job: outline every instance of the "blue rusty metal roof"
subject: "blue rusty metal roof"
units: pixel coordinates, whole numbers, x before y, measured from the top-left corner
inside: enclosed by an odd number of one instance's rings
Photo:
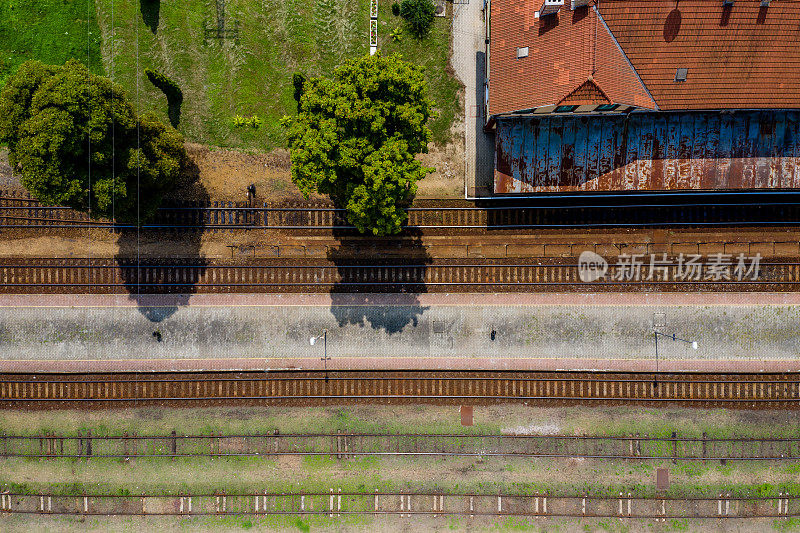
[[[497,118],[494,189],[497,194],[584,191],[636,191],[800,188],[800,111],[769,111],[699,112],[639,112],[628,115],[594,116],[582,115],[501,117]]]

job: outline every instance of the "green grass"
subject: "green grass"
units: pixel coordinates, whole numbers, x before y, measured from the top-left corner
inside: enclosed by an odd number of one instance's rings
[[[430,34],[422,40],[415,39],[405,26],[405,22],[401,17],[392,15],[391,6],[394,0],[379,0],[379,50],[385,54],[400,52],[406,60],[422,65],[425,69],[425,76],[428,81],[431,96],[435,103],[439,116],[430,123],[434,143],[447,143],[451,138],[451,127],[455,119],[461,116],[462,110],[458,95],[462,86],[454,74],[450,62],[451,17],[436,17]],[[398,27],[403,29],[399,40],[395,41],[389,34]],[[386,22],[385,26],[380,22]]]
[[[335,67],[347,59],[368,53],[368,0],[260,0],[226,0],[225,5],[228,23],[239,22],[239,40],[204,39],[204,28],[216,20],[216,3],[210,0],[187,0],[183,2],[161,2],[158,26],[155,33],[145,24],[137,1],[96,0],[97,16],[103,36],[103,56],[107,72],[128,91],[140,111],[154,111],[166,120],[166,98],[144,77],[144,68],[150,68],[162,72],[177,82],[183,91],[184,99],[179,129],[189,140],[217,146],[263,150],[285,145],[285,137],[279,118],[295,111],[292,74],[299,71],[309,77],[331,75]],[[443,69],[449,60],[449,24],[437,19],[437,26],[430,38],[422,43],[405,42],[399,48],[406,58],[426,66],[434,97],[443,114],[432,124],[436,141],[447,141],[451,122],[458,112],[456,93],[459,84]],[[259,129],[233,127],[232,118],[237,114],[245,116],[257,115],[264,121]],[[391,16],[388,5],[383,15]]]
[[[81,60],[84,64],[88,63],[93,73],[104,74],[100,51],[101,42],[100,32],[95,15],[95,0],[0,0],[0,88],[4,85],[7,77],[14,72],[21,63],[31,59],[37,59],[49,64],[62,64],[72,58]]]
[[[93,72],[104,74],[123,86],[139,112],[152,111],[167,121],[167,98],[150,83],[143,71],[148,67],[176,80],[184,95],[179,129],[188,140],[215,146],[265,151],[285,144],[285,135],[279,118],[296,110],[291,75],[297,71],[309,76],[329,76],[342,61],[368,53],[369,0],[226,0],[225,7],[228,27],[239,21],[238,40],[205,39],[205,28],[216,24],[216,1],[210,0],[160,1],[157,27],[152,32],[152,15],[145,21],[139,0],[0,0],[0,85],[24,60],[35,59],[58,65],[73,57],[89,64]],[[401,52],[406,60],[423,65],[439,115],[431,124],[435,143],[448,142],[453,120],[461,114],[458,96],[460,85],[449,66],[450,18],[437,18],[430,36],[419,42],[405,31],[401,42],[392,42],[388,32],[403,21],[391,14],[391,2],[381,0],[379,19],[380,52],[384,53]],[[263,122],[259,129],[233,127],[232,119],[236,115],[258,115]]]
[[[139,9],[139,1],[96,0],[98,20],[103,34],[103,55],[107,72],[126,89],[140,111],[154,111],[166,120],[166,98],[145,78],[144,69],[149,68],[162,72],[178,83],[184,96],[179,129],[189,140],[219,146],[252,149],[268,149],[283,144],[284,135],[279,120],[283,115],[295,111],[291,75],[297,71],[310,75],[329,75],[335,63],[367,52],[366,32],[368,3],[364,0],[317,0],[310,2],[295,0],[228,0],[225,4],[227,26],[239,22],[239,39],[233,40],[205,39],[204,28],[216,25],[216,3],[208,0],[162,1],[155,33],[145,23]],[[245,116],[258,115],[263,122],[259,129],[233,127],[232,120],[236,114]]]

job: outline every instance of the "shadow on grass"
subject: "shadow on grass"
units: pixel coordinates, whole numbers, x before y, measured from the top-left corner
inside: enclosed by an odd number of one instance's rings
[[[204,229],[201,217],[194,216],[192,220],[193,229],[171,229],[126,228],[119,233],[116,261],[122,272],[124,286],[131,299],[136,301],[139,312],[152,322],[158,323],[172,316],[179,308],[187,304],[207,266],[207,262],[201,253],[202,238]],[[210,196],[198,180],[199,170],[192,160],[176,187],[172,197],[179,200],[192,200],[198,205],[206,205]],[[144,224],[159,224],[158,215],[155,220]]]
[[[152,33],[156,35],[159,23],[160,7],[161,0],[139,0],[140,4],[140,9],[144,23],[148,26]]]
[[[182,93],[175,96],[171,96],[167,95],[168,105],[168,117],[170,122],[173,127],[177,129],[180,121],[181,109],[182,104],[183,100]]]

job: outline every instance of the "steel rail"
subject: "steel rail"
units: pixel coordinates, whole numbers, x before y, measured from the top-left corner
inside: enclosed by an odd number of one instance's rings
[[[346,264],[284,264],[172,263],[160,264],[147,261],[138,264],[121,260],[111,260],[92,263],[90,259],[47,259],[28,264],[18,263],[0,264],[0,274],[5,276],[4,288],[29,287],[140,288],[210,288],[293,287],[393,287],[406,286],[457,287],[574,287],[588,290],[594,287],[744,287],[781,286],[788,287],[800,285],[800,277],[797,272],[798,262],[766,262],[759,264],[765,279],[724,279],[723,275],[715,278],[678,280],[662,279],[604,279],[584,283],[577,280],[579,265],[572,263],[492,263]],[[235,278],[241,278],[241,270],[252,272],[320,272],[315,278],[290,281],[267,279],[221,282],[202,281],[202,277],[211,278],[214,273],[233,273]],[[114,276],[118,271],[120,277],[108,280],[74,279],[66,274],[70,272],[110,272]],[[25,281],[28,272],[53,271],[63,273],[58,281]],[[460,271],[475,274],[470,281],[464,275],[456,276],[457,281],[447,281],[448,277]],[[152,275],[155,281],[139,281],[142,276],[132,277],[134,272]],[[187,281],[173,281],[181,273],[193,274]],[[557,279],[548,279],[550,272],[565,273]],[[675,270],[678,265],[674,263],[657,267]],[[538,277],[545,274],[545,281],[526,281]],[[384,281],[390,276],[396,279]]]
[[[751,204],[738,202],[690,203],[667,205],[652,203],[640,203],[616,205],[589,204],[550,206],[471,206],[413,207],[405,209],[409,214],[418,213],[482,212],[486,213],[499,212],[537,214],[572,210],[643,209],[674,210],[687,209],[715,209],[737,207],[760,209],[785,206],[791,209],[795,204],[774,201]],[[734,219],[695,222],[679,220],[636,222],[577,222],[563,223],[543,222],[520,224],[487,223],[483,224],[410,224],[404,227],[411,229],[425,229],[512,230],[536,228],[595,227],[599,228],[614,227],[649,227],[665,225],[684,227],[756,226],[788,226],[800,224],[800,220],[742,220],[738,217]],[[325,225],[312,223],[299,225],[287,224],[254,224],[243,221],[172,224],[143,224],[139,228],[151,230],[266,230],[270,229],[287,230],[331,230],[335,229],[354,230],[355,226],[348,224]],[[289,207],[223,206],[163,206],[158,209],[163,213],[197,212],[210,215],[221,214],[223,219],[230,213],[241,213],[245,215],[262,215],[265,219],[271,213],[284,213],[311,214],[324,213],[341,214],[345,209],[333,207]],[[0,218],[19,220],[39,220],[45,222],[52,220],[55,224],[6,224],[7,228],[28,229],[80,229],[103,228],[125,229],[138,227],[133,224],[117,224],[109,222],[66,221],[58,218],[22,217],[5,216]],[[0,210],[14,210],[41,211],[70,209],[60,206],[0,206]],[[6,200],[36,202],[32,199],[6,197]]]
[[[484,457],[566,459],[573,458],[589,459],[667,461],[753,461],[758,462],[767,461],[792,462],[799,461],[800,457],[787,457],[782,455],[750,457],[723,456],[689,457],[657,456],[571,453],[567,454],[544,453],[504,452],[374,452],[335,451],[319,452],[265,451],[263,452],[216,452],[163,454],[143,453],[126,453],[114,454],[92,453],[91,455],[81,454],[42,453],[32,454],[0,452],[0,458],[73,459],[175,458],[238,457],[303,456],[331,456],[335,455],[367,457],[415,457]],[[96,440],[96,437],[85,437],[85,440]]]
[[[123,287],[127,288],[140,287],[256,287],[265,286],[288,287],[327,286],[343,287],[348,286],[368,287],[373,286],[387,287],[402,286],[457,286],[462,287],[479,286],[574,286],[578,283],[574,281],[523,282],[511,281],[481,282],[429,282],[424,280],[412,281],[368,282],[333,281],[309,281],[303,282],[273,282],[269,281],[255,282],[206,283],[192,282],[56,282],[2,283],[0,286],[11,287]],[[734,286],[785,285],[799,285],[800,281],[765,281],[687,281],[675,282],[665,281],[641,282],[627,281],[611,282],[592,282],[579,285],[588,289],[594,286],[624,286],[628,287],[706,285]]]
[[[275,515],[340,517],[361,515],[384,516],[448,516],[493,517],[522,516],[529,518],[544,518],[549,517],[643,519],[665,520],[669,518],[724,519],[792,518],[800,515],[789,511],[790,502],[795,508],[799,497],[789,494],[746,497],[721,494],[717,497],[675,496],[658,495],[646,496],[620,493],[619,497],[589,494],[571,495],[534,494],[429,492],[351,492],[331,489],[330,492],[246,493],[229,493],[225,492],[168,494],[163,492],[123,495],[77,492],[56,494],[47,492],[28,494],[6,492],[2,494],[2,512],[8,514],[98,516],[258,516]],[[149,512],[145,500],[162,500],[162,504]],[[439,510],[435,504],[430,508],[431,499],[439,501]],[[686,504],[686,509],[674,508],[676,504]],[[414,509],[410,509],[412,497],[416,500]],[[115,506],[99,510],[103,504]],[[447,496],[447,509],[441,508]],[[307,498],[311,505],[307,509],[304,503]],[[757,505],[736,505],[750,502]],[[395,505],[399,495],[401,504]],[[639,509],[633,510],[634,502]]]
[[[546,518],[551,517],[591,519],[596,518],[616,518],[630,520],[677,519],[695,519],[699,520],[712,519],[718,520],[745,519],[784,519],[800,517],[800,513],[751,515],[724,515],[706,514],[702,515],[658,514],[641,514],[621,515],[613,513],[561,513],[505,512],[498,513],[485,511],[407,511],[394,510],[362,511],[326,510],[281,511],[279,510],[218,512],[214,511],[170,512],[149,512],[143,513],[123,511],[119,512],[68,511],[0,510],[0,514],[4,513],[26,515],[99,516],[151,516],[156,517],[179,516],[183,517],[198,516],[214,516],[218,517],[231,516],[333,516],[397,515],[420,516],[501,517],[516,516],[532,518]],[[774,497],[773,501],[778,501],[780,497]],[[80,497],[72,496],[72,501]],[[405,497],[411,495],[404,492]]]
[[[88,493],[83,492],[72,494],[39,492],[29,493],[4,492],[8,496],[31,496],[36,497],[45,496],[70,498],[91,497],[114,499],[138,499],[142,497],[160,498],[203,497],[254,497],[259,496],[292,498],[303,496],[313,497],[346,496],[362,496],[367,497],[382,496],[404,496],[429,497],[436,496],[490,498],[540,498],[573,500],[585,498],[589,500],[618,502],[619,500],[644,501],[715,502],[721,499],[731,501],[754,501],[773,502],[781,498],[796,501],[800,500],[800,495],[792,494],[769,496],[737,496],[724,494],[723,496],[689,496],[661,495],[647,496],[628,494],[622,496],[594,495],[590,493],[574,495],[563,495],[543,493],[523,494],[496,492],[492,493],[462,492],[390,492],[377,490],[373,492],[338,491],[333,493],[319,491],[295,492],[274,492],[266,490],[262,492],[228,492],[170,493],[166,492],[122,495],[118,494]]]
[[[567,371],[542,371],[555,376],[527,378],[513,375],[522,371],[512,371],[510,377],[496,376],[441,376],[437,373],[464,372],[456,370],[419,371],[422,376],[388,376],[372,375],[379,373],[407,373],[400,370],[372,371],[346,370],[328,370],[328,377],[322,377],[323,370],[289,371],[304,373],[312,372],[320,375],[288,376],[274,376],[267,369],[250,376],[237,377],[157,378],[138,378],[128,379],[109,373],[114,376],[114,383],[148,384],[155,383],[228,383],[258,381],[292,383],[298,379],[327,383],[336,382],[348,383],[355,379],[367,379],[371,381],[433,381],[445,380],[451,382],[493,381],[497,382],[512,381],[526,383],[541,383],[550,382],[606,384],[611,383],[638,384],[652,384],[655,379],[660,385],[692,383],[702,385],[741,385],[757,383],[767,385],[798,385],[800,381],[797,377],[791,379],[757,380],[730,380],[725,377],[732,374],[714,374],[721,376],[718,380],[706,379],[666,378],[661,376],[675,375],[674,371],[655,374],[648,372],[607,372],[618,374],[646,374],[642,379],[624,378],[561,377],[559,373],[569,374],[577,372]],[[108,383],[109,379],[82,379],[58,381],[50,381],[43,379],[14,380],[0,377],[0,385],[16,384],[40,385],[58,383],[81,385],[93,385],[101,383]],[[57,372],[49,373],[37,371],[36,375],[47,377],[55,375],[72,376],[76,374]],[[686,372],[690,376],[707,374]],[[351,376],[336,376],[345,373],[355,374]],[[782,374],[795,377],[797,373],[788,373]],[[764,374],[743,374],[758,377]],[[508,435],[509,439],[518,435]],[[229,371],[234,374],[239,371]]]
[[[633,223],[601,223],[579,224],[574,223],[556,224],[551,223],[531,224],[445,225],[408,225],[403,227],[407,229],[499,229],[534,229],[590,227],[604,228],[615,227],[648,227],[665,225],[690,227],[701,226],[717,227],[724,226],[790,226],[800,224],[800,219],[796,222],[781,220],[779,221],[736,221],[706,222],[702,223],[677,221]],[[145,224],[137,227],[144,229],[149,229],[224,230],[240,229],[245,230],[260,230],[277,229],[310,230],[356,229],[355,226],[343,225],[328,226],[320,225],[311,226],[295,225],[255,225],[244,223],[230,223],[232,224],[172,225],[155,225]],[[136,229],[136,225],[109,224],[108,225],[78,224],[54,224],[0,225],[0,229],[66,229],[70,228],[81,229]]]
[[[271,269],[280,268],[312,269],[319,268],[338,269],[342,268],[361,269],[392,268],[472,268],[476,267],[491,268],[579,268],[579,263],[438,263],[346,264],[339,265],[333,264],[322,265],[304,264],[269,264],[247,263],[238,264],[228,263],[156,263],[145,260],[138,263],[130,262],[126,259],[110,259],[115,264],[89,264],[84,262],[69,264],[48,264],[34,263],[30,264],[14,263],[8,264],[0,263],[0,268],[34,268],[39,269],[56,267],[67,268],[96,268],[100,269],[157,267],[164,268],[212,268],[216,267],[237,268]],[[800,261],[788,261],[786,262],[760,262],[760,267],[800,266]],[[95,261],[98,259],[64,258],[37,258],[37,261]],[[664,265],[656,265],[657,268],[666,267],[678,267],[678,262]],[[650,264],[646,262],[640,266],[644,267]],[[735,266],[729,262],[728,266]]]
[[[54,434],[16,435],[0,434],[0,439],[19,440],[33,440],[50,439],[75,440],[88,439],[104,441],[142,440],[237,439],[261,438],[278,439],[303,439],[348,437],[363,438],[383,438],[434,439],[438,438],[459,439],[502,439],[585,441],[635,441],[673,443],[706,443],[710,444],[725,443],[800,443],[800,437],[668,437],[627,435],[591,435],[537,434],[485,433],[362,433],[343,432],[339,433],[264,433],[244,434],[240,433],[226,434],[175,434],[141,435],[137,434],[123,435],[64,435]]]
[[[17,440],[37,440],[54,438],[65,440],[77,440],[90,438],[94,440],[108,441],[137,440],[187,440],[198,439],[202,440],[263,438],[278,439],[305,439],[349,437],[362,438],[373,438],[436,439],[440,438],[455,439],[545,440],[582,441],[618,441],[623,442],[632,441],[674,443],[706,443],[710,444],[727,443],[800,443],[800,437],[749,436],[745,437],[696,437],[637,435],[577,435],[555,434],[474,433],[369,433],[342,432],[338,433],[269,433],[193,434],[158,434],[142,435],[138,434],[120,435],[64,435],[48,433],[24,435],[0,433],[0,439]]]
[[[98,397],[82,398],[11,398],[4,396],[0,397],[0,403],[72,403],[133,403],[188,402],[239,401],[334,400],[434,400],[439,401],[460,400],[483,401],[487,400],[503,402],[508,401],[531,401],[592,402],[653,403],[719,404],[739,404],[796,403],[800,406],[800,396],[793,398],[726,398],[704,397],[681,398],[639,397],[568,396],[536,396],[475,395],[452,394],[444,395],[406,395],[352,394],[328,395],[321,394],[317,395],[226,395],[216,396],[132,397],[110,398]]]
[[[125,374],[87,379],[79,374],[61,375],[48,374],[32,379],[23,375],[0,378],[0,403],[9,406],[52,406],[65,407],[70,404],[96,406],[149,404],[248,403],[345,403],[361,401],[383,403],[429,402],[450,404],[460,402],[476,403],[519,402],[623,404],[657,405],[720,406],[755,408],[770,406],[793,409],[800,407],[800,382],[795,374],[786,375],[786,379],[775,379],[772,375],[746,374],[725,381],[725,374],[718,380],[673,373],[628,375],[575,375],[552,373],[518,373],[495,375],[491,373],[427,372],[418,375],[414,372],[365,372],[338,370],[329,373],[327,382],[321,372],[283,372],[275,376],[260,372],[244,373],[231,377],[208,373],[205,377],[157,375],[145,379]]]

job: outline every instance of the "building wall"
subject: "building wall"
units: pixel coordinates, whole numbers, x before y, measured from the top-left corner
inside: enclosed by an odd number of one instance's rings
[[[733,112],[637,112],[626,115],[596,116],[537,116],[501,117],[497,119],[494,190],[496,194],[596,191],[719,190],[726,189],[800,189],[800,111],[737,111]]]

